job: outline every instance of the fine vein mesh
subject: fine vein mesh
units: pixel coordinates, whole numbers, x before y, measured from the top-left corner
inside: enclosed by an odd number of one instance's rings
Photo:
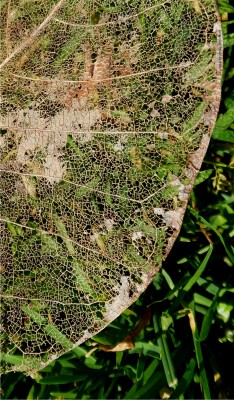
[[[1,333],[3,370],[34,371],[99,331],[115,318],[139,296],[153,278],[171,248],[180,228],[189,193],[204,156],[219,107],[221,64],[221,36],[215,5],[212,0],[120,0],[46,1],[10,0],[1,5],[2,20],[1,31],[2,48],[1,75],[1,130],[0,141],[1,163],[1,294],[2,304]]]

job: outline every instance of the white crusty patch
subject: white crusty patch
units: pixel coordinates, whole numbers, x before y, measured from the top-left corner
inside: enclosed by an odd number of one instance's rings
[[[130,296],[130,278],[127,276],[123,276],[119,279],[121,284],[115,285],[114,290],[118,293],[112,302],[106,302],[105,305],[106,311],[104,314],[105,321],[108,323],[112,321],[119,316],[122,311],[131,304],[132,300]],[[136,289],[135,293],[141,294],[148,284],[149,282],[149,275],[144,272],[140,275],[141,283],[136,283]]]
[[[164,105],[168,103],[172,100],[173,96],[169,95],[170,94],[166,94],[162,96],[162,104],[164,104]]]
[[[51,119],[42,117],[40,111],[31,109],[23,109],[9,115],[6,122],[8,126],[18,126],[16,139],[17,143],[16,160],[21,164],[29,166],[32,171],[36,173],[39,169],[38,161],[35,163],[35,155],[39,152],[43,153],[41,169],[41,174],[52,184],[61,180],[66,168],[63,163],[62,158],[67,141],[68,134],[72,134],[74,139],[82,142],[86,142],[92,139],[92,134],[91,127],[102,117],[99,109],[95,108],[91,110],[87,108],[77,108],[77,103],[73,101],[72,105],[69,109],[58,111]],[[37,103],[32,103],[33,107],[37,109]]]
[[[162,217],[165,213],[165,212],[164,208],[159,207],[155,207],[153,210],[156,216],[157,215],[162,215]]]
[[[175,210],[166,211],[163,217],[165,222],[167,226],[171,227],[174,229],[179,230],[181,225],[184,212],[184,209],[182,208],[177,208],[179,209]]]
[[[161,208],[157,207],[159,208],[154,208],[154,213],[157,215],[161,215],[163,218],[165,225],[174,229],[179,230],[181,225],[182,219],[183,219],[184,209],[181,207],[180,207],[176,210],[172,210],[166,211],[162,208]]]
[[[186,201],[188,199],[188,195],[186,191],[186,186],[183,184],[181,182],[177,176],[172,176],[172,181],[171,179],[170,185],[177,188],[178,190],[178,199],[182,201]]]
[[[148,284],[149,280],[149,277],[147,273],[142,273],[141,277],[141,281],[143,282],[136,284],[136,291],[139,293],[143,292],[142,291],[142,287],[144,287]]]
[[[113,219],[106,219],[108,218],[104,219],[104,224],[108,232],[112,231],[114,227],[115,223]]]
[[[140,231],[136,231],[138,232],[133,232],[132,237],[132,241],[135,241],[140,239],[144,236],[142,232]]]
[[[124,146],[121,142],[120,140],[113,146],[113,150],[117,152],[122,152],[124,150]]]
[[[106,322],[110,321],[110,322],[114,319],[120,314],[120,310],[122,311],[130,301],[130,297],[129,294],[130,290],[129,277],[123,275],[120,279],[121,285],[116,285],[113,289],[119,294],[117,294],[112,302],[106,302],[105,305],[106,311],[104,315]]]

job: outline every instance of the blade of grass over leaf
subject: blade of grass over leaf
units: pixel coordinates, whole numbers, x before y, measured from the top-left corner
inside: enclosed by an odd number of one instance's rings
[[[61,344],[64,349],[70,349],[73,345],[73,343],[62,333],[60,331],[56,326],[51,323],[48,323],[48,320],[38,312],[33,309],[32,307],[25,305],[23,305],[22,308],[26,315],[32,319],[39,326],[41,326],[41,329],[51,337],[55,339],[59,344]]]
[[[63,223],[61,219],[58,215],[54,214],[53,217],[53,219],[57,228],[59,233],[63,239],[63,240],[66,245],[67,249],[72,257],[73,256],[75,255],[75,250],[73,245],[69,238],[65,224]]]
[[[21,369],[28,369],[26,368],[35,369],[33,368],[38,369],[39,365],[37,360],[32,356],[24,356],[24,357],[21,355],[7,354],[1,353],[0,357],[0,361],[1,363],[5,363],[16,366],[21,367]]]

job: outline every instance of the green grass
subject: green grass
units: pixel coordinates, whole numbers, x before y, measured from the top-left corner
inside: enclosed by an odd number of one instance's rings
[[[2,376],[2,398],[7,399],[60,399],[106,399],[110,398],[123,399],[153,399],[169,397],[174,399],[215,398],[234,398],[233,372],[229,366],[233,363],[234,319],[233,283],[234,213],[233,209],[234,195],[232,190],[234,183],[234,95],[232,89],[234,85],[234,70],[230,60],[234,53],[233,47],[234,9],[229,0],[219,0],[220,13],[225,19],[225,13],[229,13],[229,19],[223,23],[225,49],[224,58],[223,93],[219,116],[210,146],[192,193],[179,238],[160,272],[146,291],[134,304],[104,330],[83,345],[67,353],[30,378],[22,373],[10,373]],[[135,338],[135,347],[126,351],[106,352],[104,346],[113,346],[119,343],[132,332],[140,321],[144,321],[147,309],[150,309],[149,318]],[[8,354],[8,362],[20,366],[20,356]],[[63,231],[64,244],[72,254],[72,245],[67,239],[67,232]],[[28,308],[36,323],[38,317],[43,318],[36,309]],[[50,322],[45,319],[44,324],[46,330],[50,328]],[[57,218],[58,229],[63,230],[62,222]],[[90,354],[95,341],[96,350]],[[34,361],[29,357],[27,362],[31,365]],[[66,337],[58,338],[66,344]],[[50,332],[51,335],[56,337],[57,332]],[[77,190],[78,196],[82,194],[81,190]],[[93,186],[92,180],[87,186]]]

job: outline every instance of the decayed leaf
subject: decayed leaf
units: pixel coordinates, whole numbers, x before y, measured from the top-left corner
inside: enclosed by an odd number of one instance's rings
[[[222,60],[222,43],[220,26],[214,0],[151,0],[144,7],[142,1],[115,0],[87,1],[14,1],[4,1],[2,7],[1,41],[2,57],[0,66],[2,91],[1,102],[0,168],[1,172],[1,241],[2,357],[1,366],[3,371],[18,370],[30,373],[46,365],[55,358],[83,342],[102,329],[138,298],[156,274],[178,235],[189,194],[207,148],[219,107]],[[115,351],[133,346],[135,331],[109,351]]]

